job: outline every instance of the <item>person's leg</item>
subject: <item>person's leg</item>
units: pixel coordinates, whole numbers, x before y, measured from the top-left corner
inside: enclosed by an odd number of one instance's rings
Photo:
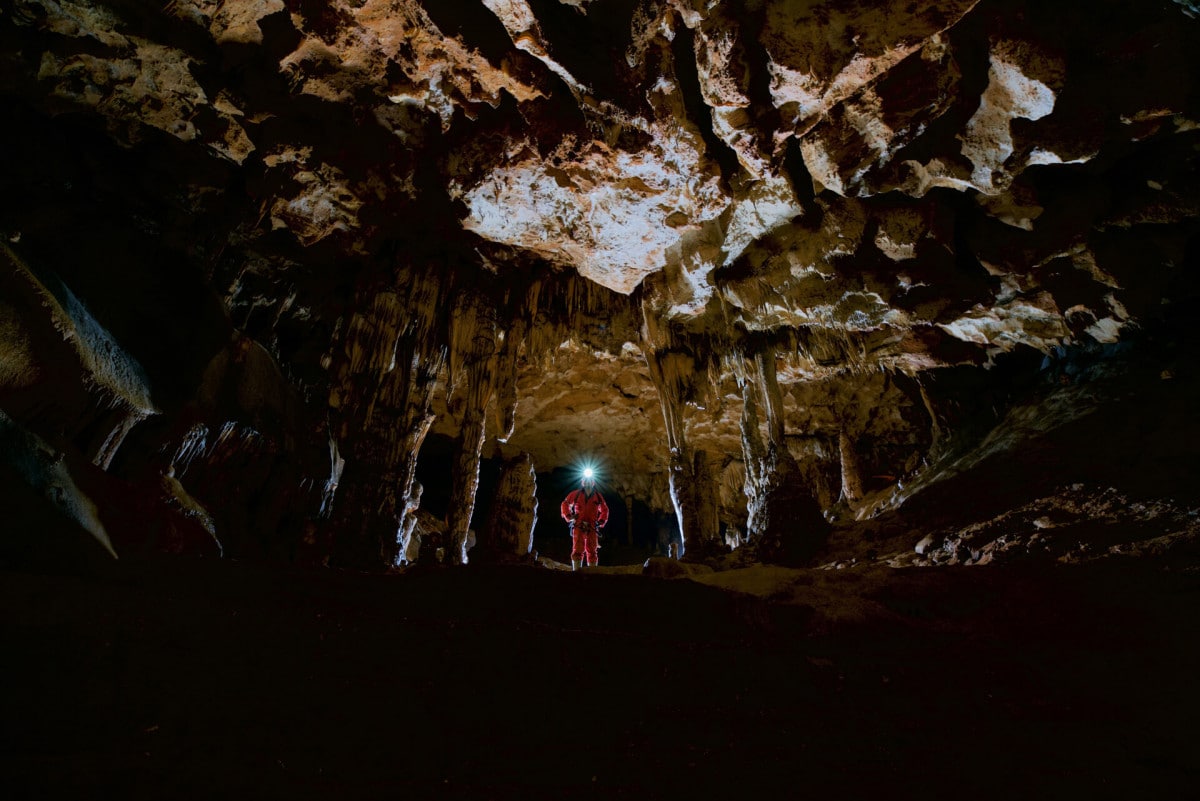
[[[585,543],[586,547],[586,553],[589,566],[598,566],[598,533],[594,530],[587,530]]]
[[[571,555],[572,569],[577,571],[580,567],[585,553],[585,539],[583,531],[579,527],[575,527],[572,531],[572,548]]]

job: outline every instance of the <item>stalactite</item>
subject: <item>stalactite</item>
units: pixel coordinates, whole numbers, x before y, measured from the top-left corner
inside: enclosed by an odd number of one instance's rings
[[[191,429],[187,443],[176,450],[176,462],[166,465],[163,475],[177,480],[186,471],[186,493],[210,510],[216,537],[225,556],[237,558],[262,558],[280,554],[282,546],[276,537],[290,509],[302,506],[296,495],[299,471],[293,461],[283,453],[280,443],[253,428],[235,421],[226,421],[211,439],[203,437],[203,426]],[[187,453],[187,459],[180,459],[180,453]]]
[[[169,463],[179,475],[184,475],[193,460],[203,455],[207,449],[207,440],[209,433],[208,427],[202,424],[195,424],[189,429],[176,449]]]
[[[494,416],[494,426],[497,442],[507,442],[515,430],[518,399],[516,387],[517,379],[517,364],[520,348],[519,339],[524,333],[520,324],[515,324],[508,331],[499,333],[503,338],[497,359],[496,382],[496,400]]]
[[[333,500],[336,495],[338,485],[345,467],[345,460],[340,454],[337,442],[333,437],[328,437],[330,461],[330,473],[325,482],[323,487],[321,504],[318,513],[320,517],[328,517]]]
[[[96,446],[85,453],[97,466],[104,470],[108,470],[117,452],[134,426],[146,419],[148,415],[135,411],[131,411],[124,409],[118,409],[106,418],[104,429],[106,432]]]
[[[782,393],[777,380],[774,348],[762,347],[754,355],[754,366],[757,380],[756,385],[767,420],[768,434],[771,442],[778,447],[783,446],[785,433]]]
[[[394,518],[395,526],[380,526],[380,555],[384,564],[394,565],[398,558],[400,532],[409,524],[408,518],[416,512],[410,503],[414,490],[418,454],[433,421],[430,409],[442,363],[440,347],[430,355],[423,355],[415,348],[427,346],[407,339],[397,348],[403,358],[379,395],[386,408],[395,410],[387,417],[386,425],[381,420],[376,433],[383,450],[377,463],[381,474],[379,510],[382,519],[389,521]]]
[[[70,441],[87,460],[107,472],[130,431],[139,423],[160,414],[152,396],[150,379],[141,365],[93,314],[89,307],[56,272],[27,263],[5,244],[0,244],[0,340],[0,401],[18,423],[55,440]]]
[[[513,435],[516,418],[518,361],[524,348],[537,309],[541,286],[541,280],[534,280],[528,287],[513,314],[508,330],[503,335],[498,356],[496,378],[497,440],[504,442]]]
[[[940,453],[945,441],[944,431],[941,426],[936,408],[925,384],[918,380],[917,384],[924,407],[929,417],[931,440],[929,448],[929,457],[931,461]]]
[[[474,510],[479,481],[480,454],[485,440],[484,431],[484,420],[481,414],[468,413],[464,418],[458,453],[452,467],[450,502],[447,518],[447,554],[452,564],[465,564],[468,560],[471,518]]]

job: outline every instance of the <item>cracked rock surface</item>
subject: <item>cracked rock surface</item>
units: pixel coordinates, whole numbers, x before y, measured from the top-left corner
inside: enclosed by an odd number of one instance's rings
[[[119,0],[8,0],[0,5],[0,99],[6,114],[0,229],[7,241],[0,301],[0,408],[25,432],[135,496],[177,486],[155,525],[177,532],[201,519],[229,554],[378,568],[403,562],[421,515],[438,505],[452,562],[487,521],[486,471],[527,455],[542,480],[592,458],[635,529],[672,515],[695,555],[717,556],[733,546],[797,542],[808,559],[834,526],[893,512],[918,494],[1112,402],[1153,417],[1160,390],[1129,400],[1155,381],[1193,399],[1197,380],[1190,360],[1200,198],[1200,112],[1193,55],[1200,40],[1193,4],[1178,2],[1063,4],[961,0],[928,3],[656,0],[178,0],[148,11]],[[90,498],[116,550],[136,541],[129,505]],[[1058,487],[1093,459],[1085,440],[1107,434],[1089,430]],[[813,502],[802,524],[773,512]],[[1023,408],[1043,417],[1037,425],[1008,426]],[[1154,468],[1169,476],[1196,468],[1160,460]]]

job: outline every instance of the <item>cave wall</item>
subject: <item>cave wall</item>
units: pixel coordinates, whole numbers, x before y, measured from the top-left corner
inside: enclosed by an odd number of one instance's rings
[[[1200,32],[1187,4],[1102,2],[1083,8],[993,0],[949,0],[901,9],[888,2],[597,0],[587,3],[180,0],[152,12],[119,0],[8,0],[0,5],[0,93],[5,190],[0,197],[0,409],[9,428],[8,490],[30,516],[112,550],[158,549],[375,568],[404,562],[415,531],[426,530],[452,562],[468,561],[472,529],[481,458],[529,459],[537,474],[593,460],[614,496],[673,514],[695,559],[745,546],[772,562],[812,559],[833,523],[891,510],[948,475],[1017,408],[1078,382],[1067,366],[1089,359],[1187,382],[1188,308],[1195,294],[1200,126],[1194,58]],[[423,518],[416,462],[430,432],[457,442],[441,521]],[[1064,423],[1113,397],[1076,392]]]

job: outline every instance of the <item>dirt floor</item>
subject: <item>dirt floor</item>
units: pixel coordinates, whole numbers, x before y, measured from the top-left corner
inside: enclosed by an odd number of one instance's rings
[[[1183,799],[1200,797],[1200,577],[1129,562],[1050,567],[1012,566],[816,571],[757,568],[684,581],[600,571],[580,574],[530,567],[425,568],[388,576],[300,570],[212,560],[160,559],[73,574],[0,573],[0,797],[7,799],[299,799],[805,797],[959,799]]]

